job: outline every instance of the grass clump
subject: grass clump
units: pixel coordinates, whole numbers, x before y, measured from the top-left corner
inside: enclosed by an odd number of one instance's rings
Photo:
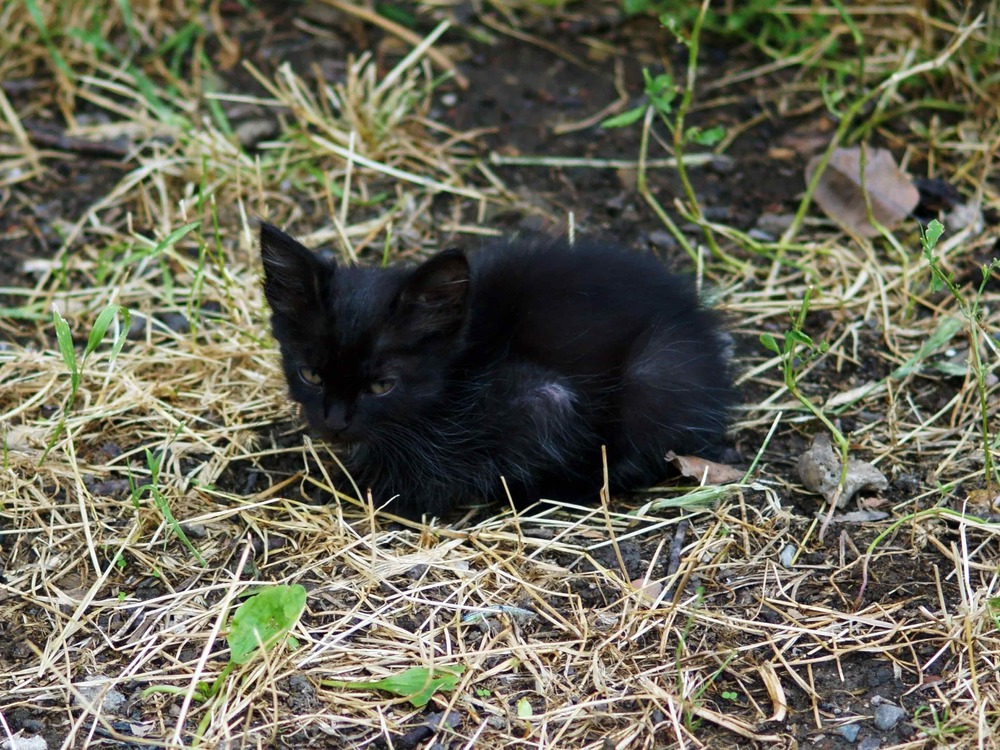
[[[0,238],[0,743],[41,724],[51,745],[120,744],[342,746],[425,744],[562,748],[809,745],[850,721],[871,734],[871,685],[909,713],[882,745],[939,741],[958,748],[988,747],[1000,730],[995,557],[1000,543],[988,486],[996,409],[992,338],[998,323],[995,144],[998,140],[995,12],[976,17],[953,5],[731,6],[713,2],[682,10],[673,29],[576,4],[455,6],[419,3],[409,10],[409,41],[367,7],[336,0],[330,13],[225,4],[31,2],[5,5],[0,26]],[[513,229],[563,227],[571,210],[580,226],[650,246],[716,289],[735,338],[744,404],[734,438],[742,455],[756,457],[741,484],[690,489],[671,482],[642,499],[614,497],[603,507],[555,505],[529,517],[497,509],[419,526],[337,501],[332,449],[305,435],[288,401],[261,294],[253,220],[265,217],[359,262],[395,263],[447,242]],[[873,239],[847,237],[804,202],[802,164],[833,141],[885,146],[910,175],[951,186],[975,220],[958,220],[951,205],[920,210],[949,227],[914,260],[917,221]],[[891,486],[829,515],[828,537],[813,534],[820,500],[800,488],[794,467],[817,420],[881,470]],[[467,53],[468,92],[441,61]],[[86,692],[96,685],[125,697],[123,710]],[[710,33],[747,40],[719,57]],[[258,627],[242,616],[273,595]],[[945,286],[928,290],[928,271]]]

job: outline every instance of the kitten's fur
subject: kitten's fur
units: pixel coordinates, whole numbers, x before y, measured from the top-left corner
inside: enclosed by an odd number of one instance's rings
[[[379,269],[339,265],[323,259],[271,225],[260,227],[266,293],[290,391],[317,433],[345,448],[344,462],[362,491],[370,488],[377,505],[398,496],[391,509],[406,516],[441,515],[457,501],[506,498],[501,476],[519,506],[540,498],[596,500],[602,479],[601,445],[605,445],[612,492],[650,486],[666,474],[665,453],[712,455],[720,450],[735,396],[715,315],[701,308],[689,284],[670,274],[655,257],[593,241],[503,241],[468,255],[447,249],[414,268]]]

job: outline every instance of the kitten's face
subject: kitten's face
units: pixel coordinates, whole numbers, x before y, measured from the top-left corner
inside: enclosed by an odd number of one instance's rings
[[[312,428],[329,441],[349,444],[389,440],[406,432],[408,424],[433,412],[441,401],[448,364],[461,345],[467,305],[470,270],[463,254],[446,250],[410,272],[338,266],[317,256],[288,236],[266,224],[261,227],[261,248],[265,271],[265,293],[272,310],[272,329],[281,349],[284,370],[292,398],[300,404]]]

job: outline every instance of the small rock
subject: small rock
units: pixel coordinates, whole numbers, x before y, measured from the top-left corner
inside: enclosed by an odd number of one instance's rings
[[[957,230],[971,228],[971,232],[972,236],[977,236],[982,233],[984,226],[984,217],[981,209],[978,204],[972,203],[964,203],[956,206],[944,216],[945,226],[953,227]]]
[[[133,313],[129,329],[127,335],[127,339],[133,341],[142,340],[145,336],[147,320],[144,315],[137,313]]]
[[[794,218],[794,214],[777,214],[765,213],[758,216],[755,226],[756,229],[768,235],[775,237],[782,235],[791,225]]]
[[[888,703],[884,703],[876,708],[874,715],[874,724],[879,730],[884,731],[891,729],[906,715],[905,709]]]
[[[730,157],[722,155],[716,155],[710,159],[706,166],[709,170],[718,174],[731,174],[735,169],[735,161]]]
[[[607,199],[604,204],[606,208],[610,210],[610,211],[619,212],[625,207],[628,197],[625,192],[621,192]],[[998,334],[998,338],[1000,338],[1000,334]]]
[[[458,95],[452,92],[448,92],[441,95],[441,103],[446,107],[454,107],[458,102]]]
[[[665,230],[654,230],[649,233],[648,238],[650,244],[654,247],[661,249],[670,250],[677,247],[677,241],[669,231]]]
[[[188,537],[196,539],[203,539],[207,537],[207,531],[205,526],[201,524],[195,524],[181,523],[180,527]]]
[[[857,750],[878,750],[881,745],[881,739],[874,737],[865,737],[857,746]]]
[[[110,459],[116,458],[122,454],[122,448],[111,440],[101,445],[100,452]]]
[[[245,148],[253,148],[260,142],[275,135],[278,131],[278,125],[276,121],[266,118],[256,118],[239,123],[234,129],[235,134],[241,145]]]
[[[90,489],[92,494],[96,496],[110,497],[127,496],[131,491],[131,487],[127,479],[108,479],[94,484]]]
[[[172,331],[179,333],[188,333],[190,330],[190,323],[188,319],[184,314],[177,312],[168,312],[157,316],[157,320]]]
[[[86,679],[90,684],[81,685],[77,686],[80,698],[74,697],[74,703],[78,703],[81,698],[92,705],[103,695],[103,701],[101,705],[101,713],[108,714],[119,714],[126,704],[126,697],[120,692],[114,688],[106,689],[109,679],[102,675],[95,675]]]
[[[854,743],[857,738],[861,728],[860,724],[854,723],[850,724],[842,725],[835,730],[849,742]]]
[[[756,240],[762,242],[773,242],[777,240],[778,236],[764,231],[758,228],[754,227],[748,230],[747,234],[750,239]]]
[[[797,549],[797,546],[793,544],[787,544],[782,550],[779,557],[780,564],[786,568],[791,568],[794,557]]]
[[[0,744],[0,750],[47,750],[48,746],[46,741],[40,734],[30,737],[19,736],[3,740]]]
[[[301,8],[296,8],[296,12],[304,19],[313,23],[331,28],[341,28],[344,23],[344,16],[342,12],[335,8],[319,3],[304,3]]]

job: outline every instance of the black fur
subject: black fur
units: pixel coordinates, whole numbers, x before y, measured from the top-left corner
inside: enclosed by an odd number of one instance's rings
[[[448,249],[415,268],[376,269],[338,265],[322,259],[271,225],[260,227],[266,294],[290,392],[317,433],[343,447],[346,466],[362,490],[371,489],[377,505],[393,499],[392,510],[411,517],[442,515],[458,501],[505,498],[501,476],[519,506],[540,498],[596,500],[602,477],[601,446],[606,445],[611,490],[629,490],[651,485],[666,474],[665,452],[711,456],[722,448],[730,410],[736,400],[715,314],[700,307],[689,283],[669,273],[655,257],[597,242],[503,241],[468,255]]]

